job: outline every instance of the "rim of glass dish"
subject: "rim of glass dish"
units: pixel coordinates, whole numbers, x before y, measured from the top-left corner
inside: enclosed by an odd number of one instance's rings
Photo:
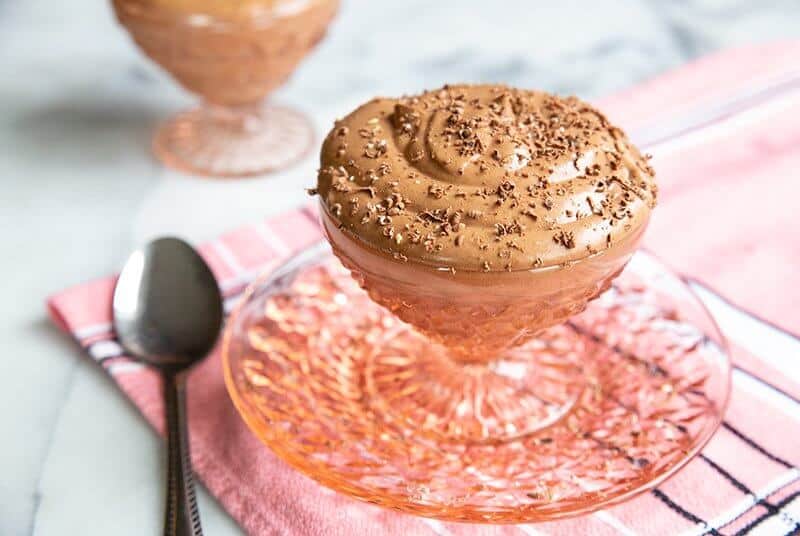
[[[494,270],[487,272],[479,270],[460,268],[454,270],[457,274],[471,274],[483,276],[488,273],[498,275],[502,274],[539,273],[549,272],[580,265],[588,261],[604,257],[611,249],[607,248],[600,251],[583,256],[576,259],[556,264],[550,264],[536,267],[507,270]],[[339,227],[339,231],[356,245],[376,254],[381,255],[392,256],[389,252],[382,250],[361,239],[346,229]],[[428,269],[434,273],[444,275],[454,272],[449,268],[422,261],[410,259],[402,264]],[[638,228],[631,232],[626,238],[635,240],[641,238],[646,230],[649,221],[649,217],[641,223]],[[328,212],[326,204],[320,199],[319,218],[328,217],[334,225],[339,222]],[[633,253],[640,252],[642,248],[634,248]],[[321,222],[323,229],[325,224]]]
[[[127,16],[138,20],[161,24],[179,25],[194,29],[209,29],[221,31],[228,31],[232,29],[263,29],[278,23],[287,18],[296,15],[298,11],[291,12],[278,15],[263,14],[254,16],[250,19],[237,21],[220,19],[210,14],[200,12],[188,14],[181,14],[173,19],[163,15],[169,11],[158,9],[147,9],[137,2],[136,7],[132,7],[127,1],[113,0],[114,10],[123,13]],[[302,0],[310,7],[330,0]],[[338,12],[341,0],[332,0]],[[289,4],[297,2],[288,1]]]
[[[284,277],[306,263],[327,252],[332,258],[336,259],[327,241],[323,239],[304,248],[290,257],[275,270],[262,273],[249,284],[228,317],[222,341],[221,352],[223,374],[227,392],[239,415],[253,435],[257,437],[264,447],[268,448],[288,466],[333,491],[363,502],[403,513],[451,522],[498,525],[542,522],[566,519],[588,514],[626,502],[656,488],[688,465],[705,447],[718,430],[723,421],[730,402],[732,386],[732,364],[729,344],[714,317],[697,294],[678,273],[674,271],[657,256],[642,248],[636,250],[633,254],[647,256],[675,280],[687,293],[707,318],[717,340],[711,340],[720,349],[721,367],[724,376],[724,391],[719,409],[707,431],[684,457],[662,474],[639,486],[606,500],[599,500],[593,504],[544,514],[539,517],[533,516],[525,520],[497,521],[466,520],[403,508],[388,500],[370,495],[369,501],[361,495],[341,491],[342,485],[347,483],[339,477],[308,471],[307,467],[295,462],[294,457],[286,455],[279,442],[266,440],[258,431],[259,423],[245,409],[246,403],[241,397],[233,377],[229,359],[233,325],[252,297],[270,281]]]

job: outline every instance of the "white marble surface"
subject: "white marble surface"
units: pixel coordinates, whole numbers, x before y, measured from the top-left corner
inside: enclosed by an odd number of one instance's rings
[[[303,199],[302,188],[314,182],[315,158],[273,177],[237,182],[217,182],[178,175],[161,168],[147,150],[154,122],[191,101],[160,71],[141,57],[114,21],[106,1],[0,0],[0,235],[2,256],[0,325],[0,535],[158,535],[162,516],[162,446],[134,409],[87,359],[46,321],[43,303],[46,295],[67,285],[112,272],[136,243],[158,234],[175,233],[197,241],[237,224],[277,211]],[[452,81],[500,81],[592,97],[633,83],[719,47],[782,37],[800,37],[800,4],[795,0],[685,0],[677,3],[658,0],[561,0],[557,2],[424,0],[387,2],[348,0],[328,39],[275,98],[311,113],[322,133],[333,118],[374,93],[395,94]],[[200,504],[207,534],[239,534],[239,529],[203,491]]]

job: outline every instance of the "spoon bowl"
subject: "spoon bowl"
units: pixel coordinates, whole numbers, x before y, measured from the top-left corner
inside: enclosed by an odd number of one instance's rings
[[[114,292],[113,305],[114,326],[120,342],[127,351],[157,367],[184,368],[205,357],[212,349],[217,339],[223,320],[223,311],[219,288],[212,273],[204,261],[188,243],[176,238],[160,238],[132,253],[120,275]]]

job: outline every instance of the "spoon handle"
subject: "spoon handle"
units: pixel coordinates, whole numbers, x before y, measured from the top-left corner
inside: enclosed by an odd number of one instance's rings
[[[186,374],[166,372],[164,376],[164,399],[166,411],[167,439],[168,454],[166,507],[164,536],[203,536],[195,494],[189,449],[186,407]]]

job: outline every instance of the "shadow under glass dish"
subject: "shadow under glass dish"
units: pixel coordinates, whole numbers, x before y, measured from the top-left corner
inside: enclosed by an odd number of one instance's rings
[[[138,47],[186,89],[202,97],[204,101],[200,107],[177,114],[159,128],[153,143],[155,154],[168,166],[187,172],[218,177],[250,176],[282,168],[306,155],[314,140],[311,125],[305,116],[296,111],[263,103],[265,97],[287,79],[301,61],[323,37],[338,8],[339,0],[308,0],[300,2],[277,2],[270,0],[252,0],[248,2],[223,2],[171,0],[112,0],[119,21],[128,31]]]
[[[449,360],[443,348],[376,303],[362,290],[325,243],[304,252],[279,270],[253,284],[228,323],[223,348],[223,361],[227,388],[242,417],[259,438],[289,464],[327,486],[354,497],[397,510],[446,520],[499,523],[515,523],[563,518],[597,510],[651,489],[687,463],[706,443],[720,423],[729,392],[729,363],[724,341],[706,310],[683,282],[647,253],[638,252],[610,289],[565,322],[546,329],[499,362],[472,364]],[[571,399],[567,409],[551,416],[531,431],[499,430],[493,415],[474,413],[497,390],[530,382],[531,363],[549,363],[575,366],[574,381],[557,387]],[[498,414],[518,411],[522,417],[541,406],[520,398],[516,407],[496,408]],[[470,372],[504,378],[506,385],[464,381]],[[443,372],[442,366],[455,380],[442,382]]]

